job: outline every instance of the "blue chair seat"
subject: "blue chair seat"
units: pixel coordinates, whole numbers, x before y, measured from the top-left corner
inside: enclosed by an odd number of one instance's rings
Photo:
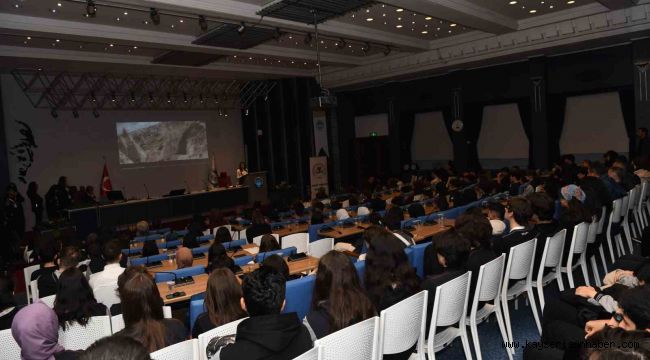
[[[227,250],[233,247],[246,245],[247,244],[247,240],[245,239],[239,239],[241,240],[236,240],[226,243],[223,244],[224,248]]]
[[[140,248],[126,249],[122,249],[122,253],[128,256],[139,254],[141,254],[143,250],[141,247]]]
[[[214,240],[214,235],[210,235],[212,234],[208,235],[204,235],[196,238],[197,242],[199,243],[208,242],[212,240]]]
[[[161,239],[162,236],[159,234],[157,234],[147,235],[145,241],[157,240]]]
[[[288,281],[286,284],[286,289],[285,293],[286,297],[286,304],[283,313],[287,313],[296,312],[299,319],[303,319],[308,314],[311,309],[312,297],[316,276],[310,275],[311,276],[306,276],[299,279]]]
[[[297,250],[296,247],[288,247],[288,248],[272,251],[257,254],[256,258],[256,262],[260,263],[264,261],[264,259],[268,257],[269,256],[277,254],[278,255],[282,257],[286,257],[295,254]]]
[[[206,247],[201,247],[192,249],[192,254],[194,255],[205,254],[209,252],[209,246],[204,246]]]
[[[357,261],[354,265],[356,269],[361,285],[364,286],[365,270],[365,261]]]
[[[173,281],[175,279],[173,274],[176,274],[176,277],[180,278],[181,277],[187,277],[199,275],[205,273],[205,268],[202,266],[195,266],[193,267],[180,269],[172,271],[168,273],[155,273],[155,279],[156,283],[169,281]]]
[[[240,257],[234,258],[234,264],[241,267],[242,266],[247,264],[252,261],[253,261],[253,256],[244,256]]]
[[[199,315],[206,311],[204,305],[204,299],[196,299],[190,301],[189,312],[190,333],[192,332],[194,325],[195,322]]]
[[[165,248],[169,249],[170,248],[174,248],[179,246],[182,244],[181,240],[172,240],[174,241],[169,241],[162,243],[160,243],[158,244],[159,248]]]

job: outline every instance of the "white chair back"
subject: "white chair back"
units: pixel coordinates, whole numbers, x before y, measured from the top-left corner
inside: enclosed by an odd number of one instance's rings
[[[112,332],[114,334],[124,329],[125,325],[122,314],[119,314],[111,317],[110,319]],[[171,319],[172,317],[172,311],[171,306],[163,306],[163,315],[165,319]]]
[[[78,323],[68,326],[66,330],[59,329],[59,344],[67,350],[84,350],[96,341],[112,334],[110,319],[108,316],[95,316],[90,318],[86,326],[79,325]]]
[[[417,343],[416,350],[418,354],[424,354],[424,346],[426,330],[426,319],[428,292],[424,290],[380,312],[379,339],[379,346],[376,354],[380,357],[386,355],[400,353],[409,349],[413,344]]]
[[[471,359],[471,349],[470,351],[466,330],[466,318],[471,274],[471,270],[464,274],[437,287],[431,316],[431,320],[429,330],[429,337],[427,341],[427,351],[430,359],[435,358],[435,353],[443,348],[449,342],[460,335],[466,357]],[[439,334],[440,339],[436,340],[436,327],[448,327]],[[457,323],[458,327],[451,327]]]
[[[357,216],[365,216],[370,214],[370,213],[369,209],[365,206],[359,206],[357,210]]]
[[[39,295],[38,286],[37,280],[32,280],[34,281],[29,282],[29,287],[31,292],[32,302],[35,302],[35,300],[39,299]]]
[[[605,222],[606,212],[606,206],[602,206],[601,215],[599,221],[598,220],[597,234],[601,234],[603,231]]]
[[[208,331],[198,336],[198,344],[200,359],[203,360],[207,360],[206,350],[210,340],[216,337],[223,336],[232,335],[236,334],[238,325],[247,318],[243,318],[220,326],[214,329]]]
[[[536,245],[536,238],[528,241],[511,248],[509,253],[505,276],[505,279],[514,280],[526,279],[530,277],[533,263],[532,261]]]
[[[345,200],[341,203],[342,207],[342,208],[346,208],[350,207],[350,202],[349,200]]]
[[[309,350],[301,355],[293,359],[294,360],[319,360],[321,347],[313,347],[313,348]]]
[[[544,272],[544,268],[549,267],[555,268],[560,265],[562,259],[564,246],[566,235],[567,229],[563,229],[558,232],[547,240],[542,258],[542,261],[540,271],[542,273]]]
[[[379,317],[374,317],[335,332],[329,335],[315,341],[314,346],[322,346],[322,355],[319,360],[338,360],[342,359],[351,360],[370,360],[376,358],[376,350],[378,347]]]
[[[297,233],[285,236],[281,240],[281,248],[284,249],[291,247],[295,247],[297,253],[307,253],[309,249],[309,233]]]
[[[120,303],[120,299],[117,290],[117,283],[112,286],[102,286],[98,287],[93,290],[94,295],[97,302],[104,304],[108,308],[115,304]]]
[[[308,254],[313,257],[320,258],[326,254],[334,248],[334,238],[324,238],[313,242],[309,243],[309,250]]]
[[[190,339],[164,348],[150,354],[151,360],[194,360],[199,358],[198,340],[194,339]]]
[[[599,223],[595,221],[595,219],[590,223],[589,224],[587,234],[587,244],[590,244],[595,243],[596,240]]]
[[[612,223],[616,223],[620,222],[622,211],[623,199],[617,199],[613,201],[612,210],[611,214],[610,215],[610,220]]]
[[[23,269],[25,283],[27,287],[26,291],[28,304],[32,302],[31,295],[31,290],[29,286],[31,279],[32,274],[37,270],[41,268],[39,264],[36,265],[28,266]]]
[[[478,307],[478,302],[497,302],[499,297],[505,264],[505,254],[501,254],[499,257],[481,266],[478,274],[474,299],[473,300],[472,307]]]
[[[37,299],[48,305],[51,308],[53,308],[56,297],[56,295],[52,295],[50,296],[49,296]]]
[[[0,332],[0,345],[2,348],[2,358],[7,359],[21,359],[21,349],[20,347],[13,337],[11,329],[6,329],[1,331]]]
[[[574,227],[572,242],[570,248],[570,254],[581,254],[585,251],[588,239],[589,223],[583,222]]]
[[[264,235],[261,235],[253,238],[253,243],[257,245],[259,247],[261,244],[261,240]],[[277,240],[279,244],[280,243],[280,239],[278,234],[270,234],[275,237],[276,241]]]

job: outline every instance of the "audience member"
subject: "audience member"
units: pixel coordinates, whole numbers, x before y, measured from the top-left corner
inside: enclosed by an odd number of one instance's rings
[[[95,233],[90,233],[86,238],[86,253],[90,261],[88,265],[92,275],[93,274],[103,271],[106,264],[102,251],[102,246],[99,239],[98,235]]]
[[[120,265],[120,261],[123,256],[121,252],[121,248],[119,242],[116,240],[111,240],[104,245],[103,249],[103,253],[106,264],[103,271],[91,275],[89,283],[94,292],[103,287],[117,288],[118,277],[125,271]],[[106,301],[110,303],[109,299],[98,298],[98,301],[102,303]]]
[[[310,224],[313,225],[322,224],[324,221],[323,211],[318,208],[312,208],[311,215]]]
[[[232,271],[226,268],[220,268],[212,272],[208,279],[205,300],[205,307],[207,311],[199,315],[196,320],[192,332],[192,337],[196,338],[201,334],[217,327],[245,317],[248,315],[240,306],[240,301],[242,297],[242,291],[238,280],[235,276]]]
[[[78,269],[73,267],[62,272],[59,278],[57,291],[54,304],[54,310],[57,315],[60,327],[65,331],[69,327],[76,323],[85,327],[92,316],[103,316],[107,314],[106,306],[97,302],[94,296],[93,291],[83,273]]]
[[[188,332],[180,321],[173,319],[165,319],[163,315],[163,301],[153,279],[144,266],[128,267],[118,279],[118,291],[121,302],[121,307],[125,328],[116,334],[131,337],[142,343],[149,352],[153,352],[163,348],[185,340]]]
[[[208,264],[206,268],[207,274],[212,273],[215,269],[226,268],[235,271],[235,265],[233,259],[229,257],[225,248],[220,242],[214,241],[208,250]]]
[[[502,253],[509,254],[510,248],[535,238],[538,234],[529,228],[529,222],[532,216],[532,207],[530,201],[524,198],[516,197],[510,199],[505,212],[505,217],[509,224],[510,232],[494,239],[492,243],[492,249],[498,254]]]
[[[293,359],[311,348],[313,344],[308,329],[300,321],[295,313],[281,313],[285,303],[286,279],[274,269],[262,267],[254,272],[246,275],[243,280],[242,287],[243,296],[241,302],[242,309],[248,312],[250,317],[239,324],[236,335],[216,337],[210,340],[206,351],[208,359],[213,360],[279,359]]]
[[[401,223],[404,219],[403,210],[398,206],[395,205],[386,211],[383,221],[384,225],[390,230],[397,230],[401,229]]]
[[[151,360],[149,353],[145,347],[139,342],[131,338],[123,336],[109,336],[101,339],[95,342],[79,356],[79,360]]]
[[[320,258],[312,298],[312,309],[303,322],[310,331],[313,341],[334,332],[376,315],[375,308],[362,289],[356,270],[348,256],[336,251],[331,251]]]
[[[491,249],[492,229],[489,222],[484,216],[477,214],[472,214],[467,212],[457,218],[455,224],[455,229],[460,236],[469,242],[470,248],[465,268],[472,272],[470,291],[469,304],[472,301],[479,271],[481,266],[497,258],[497,254]]]
[[[52,239],[45,239],[35,248],[36,256],[36,261],[39,262],[41,267],[33,272],[31,276],[30,281],[38,280],[42,276],[51,276],[57,269],[55,261],[57,257],[57,242]],[[27,287],[30,284],[26,284]]]
[[[176,259],[177,269],[180,269],[192,267],[193,263],[193,257],[192,250],[186,247],[182,246],[177,249],[176,254]]]
[[[222,226],[217,229],[214,242],[223,243],[227,243],[232,241],[232,237],[230,231],[227,227]]]
[[[290,275],[288,266],[285,260],[281,256],[274,254],[275,255],[268,256],[263,260],[262,265],[263,266],[272,268],[279,273],[284,276],[285,279],[289,280]]]
[[[9,329],[16,314],[21,309],[17,305],[14,296],[14,284],[11,278],[4,275],[0,275],[0,330],[4,330]]]
[[[272,232],[271,226],[267,223],[264,217],[259,209],[254,209],[252,216],[252,225],[246,229],[246,236],[249,243],[252,243],[254,238],[266,234],[271,234]]]
[[[271,251],[280,250],[280,246],[277,240],[273,235],[269,234],[266,234],[262,236],[260,243],[259,251],[260,253],[265,252]]]
[[[570,247],[572,240],[575,226],[583,222],[592,222],[592,217],[588,210],[583,204],[586,197],[580,188],[574,185],[569,185],[562,188],[561,191],[562,198],[560,199],[561,207],[559,225],[561,229],[566,229],[566,233],[562,263],[565,264],[570,254]]]
[[[45,297],[53,295],[56,293],[58,284],[58,279],[62,272],[70,268],[76,267],[81,259],[81,254],[78,248],[69,246],[62,249],[58,259],[58,269],[52,272],[46,273],[38,277],[38,285],[39,297]]]
[[[63,359],[64,348],[58,344],[58,336],[59,336],[57,315],[49,306],[40,301],[36,301],[34,304],[28,305],[20,310],[15,316],[11,328],[12,336],[21,349],[21,360],[46,360]]]
[[[537,233],[537,244],[536,248],[533,268],[534,270],[534,277],[536,280],[544,248],[548,238],[554,236],[557,232],[561,230],[558,223],[554,220],[555,204],[554,200],[547,193],[534,193],[527,196],[527,198],[530,202],[532,207],[532,221],[534,224],[532,231]]]

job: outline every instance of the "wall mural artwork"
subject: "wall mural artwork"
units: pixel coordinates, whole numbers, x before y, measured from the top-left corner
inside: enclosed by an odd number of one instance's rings
[[[19,131],[21,137],[16,144],[10,147],[9,152],[10,155],[15,157],[18,162],[18,180],[24,184],[27,184],[26,178],[29,170],[33,164],[34,160],[34,149],[39,147],[36,143],[32,129],[27,123],[16,120],[16,121],[21,127]]]

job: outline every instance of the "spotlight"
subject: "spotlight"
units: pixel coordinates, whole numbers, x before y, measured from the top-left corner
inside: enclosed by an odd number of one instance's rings
[[[172,102],[171,95],[170,93],[167,93],[167,103],[171,103]]]
[[[79,118],[79,114],[77,110],[75,108],[72,112],[73,117],[75,118]]]
[[[86,9],[86,13],[88,17],[95,17],[96,15],[96,8],[94,0],[88,0],[87,3]]]
[[[91,92],[91,100],[92,102],[96,102],[97,101],[95,96],[94,92]]]
[[[202,94],[199,95],[200,103],[202,104],[204,103],[204,99]]]
[[[131,92],[130,96],[130,100],[133,104],[136,100],[134,92]]]
[[[310,45],[312,41],[312,37],[311,33],[307,33],[307,34],[304,38],[304,44],[309,45]]]
[[[99,118],[100,115],[98,111],[96,110],[98,109],[94,109],[93,111],[93,115],[95,118]]]
[[[336,44],[336,46],[338,49],[342,49],[345,48],[347,43],[346,42],[344,39],[340,39]]]
[[[159,25],[160,23],[160,14],[159,14],[157,9],[155,8],[151,8],[150,11],[150,18],[154,25]]]
[[[364,55],[366,55],[370,49],[371,47],[370,43],[366,42],[362,47],[361,50],[363,51]]]
[[[219,101],[217,95],[216,96],[215,94],[214,99],[215,104],[219,104]]]
[[[219,116],[223,116],[223,110],[221,109],[219,109]]]
[[[112,102],[116,102],[116,96],[114,91],[112,91],[111,94],[111,100]]]
[[[187,103],[188,102],[188,98],[186,93],[183,93],[184,103]]]
[[[237,27],[237,31],[240,35],[243,34],[246,29],[246,26],[244,22],[241,22],[238,28]]]
[[[58,114],[56,109],[52,109],[51,112],[51,116],[54,118],[58,118]]]
[[[207,31],[208,27],[208,24],[205,17],[203,15],[199,15],[198,22],[200,28],[203,32]]]
[[[387,46],[383,53],[386,56],[391,55],[389,54],[393,51],[392,50],[390,46]]]
[[[245,116],[248,116],[249,114],[249,110],[247,109],[245,109]]]

